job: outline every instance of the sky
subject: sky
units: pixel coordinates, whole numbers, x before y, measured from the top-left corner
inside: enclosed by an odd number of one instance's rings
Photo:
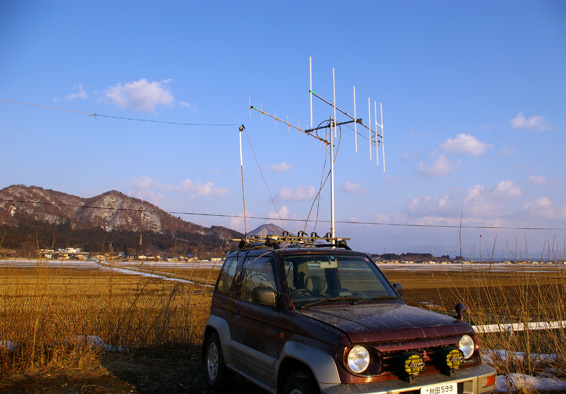
[[[310,127],[310,68],[314,92],[331,103],[375,128],[375,108],[383,107],[383,139],[377,164],[375,147],[370,151],[366,128],[358,129],[357,141],[351,124],[340,127],[335,137],[334,190],[336,236],[349,238],[351,247],[371,253],[420,252],[476,259],[562,259],[566,248],[566,178],[560,164],[566,139],[566,4],[562,1],[252,1],[34,1],[0,0],[0,136],[2,143],[0,189],[16,184],[34,185],[87,198],[112,190],[149,201],[189,222],[249,231],[265,223],[273,223],[288,231],[324,234],[331,230],[330,181],[323,183],[330,169],[330,149],[310,136],[249,108],[249,104],[304,130]],[[333,115],[333,107],[313,97],[313,125],[326,123]],[[244,195],[247,221],[243,225]],[[349,120],[338,112],[337,121]],[[318,134],[328,139],[328,130]]]

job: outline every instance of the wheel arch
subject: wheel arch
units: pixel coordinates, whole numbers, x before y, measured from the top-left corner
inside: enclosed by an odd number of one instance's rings
[[[206,346],[208,339],[213,332],[217,334],[219,338],[225,362],[228,364],[230,359],[229,351],[227,353],[227,343],[229,343],[231,339],[229,326],[225,319],[221,318],[217,316],[211,315],[208,321],[203,334],[203,342],[201,358],[204,363],[205,358]]]
[[[334,357],[318,348],[295,341],[288,341],[283,347],[277,372],[277,394],[282,393],[285,380],[288,376],[294,372],[301,372],[310,374],[315,380],[319,388],[323,385],[329,385],[340,384],[340,378]]]

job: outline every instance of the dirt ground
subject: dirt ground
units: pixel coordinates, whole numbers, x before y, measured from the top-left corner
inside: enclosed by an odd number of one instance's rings
[[[57,369],[43,370],[36,373],[13,377],[8,381],[0,384],[0,394],[33,394],[37,393],[56,394],[76,394],[80,393],[97,394],[107,393],[120,394],[208,394],[216,393],[208,388],[203,373],[203,367],[200,361],[200,348],[195,347],[191,349],[175,350],[144,349],[129,353],[110,353],[103,355],[99,361],[86,365],[79,369]],[[242,393],[256,394],[265,393],[246,381],[236,379],[229,392],[237,394]]]

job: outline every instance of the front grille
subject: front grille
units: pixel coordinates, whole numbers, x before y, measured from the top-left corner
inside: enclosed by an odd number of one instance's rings
[[[421,356],[425,364],[424,369],[418,375],[425,375],[437,373],[441,373],[450,374],[450,370],[446,364],[445,357],[447,349],[453,348],[453,345],[437,346],[424,348],[412,349],[409,347],[403,350],[388,350],[382,345],[378,346],[368,347],[372,355],[372,359],[376,361],[364,373],[365,376],[377,376],[388,377],[391,379],[405,379],[409,378],[405,372],[404,361],[409,353],[415,353]],[[470,360],[466,360],[462,366],[463,369],[468,365],[475,364],[476,359],[474,355]]]

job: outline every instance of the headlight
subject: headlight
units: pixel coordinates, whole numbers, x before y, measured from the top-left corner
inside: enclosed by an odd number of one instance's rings
[[[463,335],[460,340],[459,343],[459,348],[463,353],[465,359],[469,359],[474,353],[475,349],[475,344],[473,338],[468,335]]]
[[[368,351],[365,347],[361,346],[355,346],[349,351],[347,359],[348,366],[351,371],[355,373],[361,373],[365,371],[368,367],[370,362],[370,356]]]

